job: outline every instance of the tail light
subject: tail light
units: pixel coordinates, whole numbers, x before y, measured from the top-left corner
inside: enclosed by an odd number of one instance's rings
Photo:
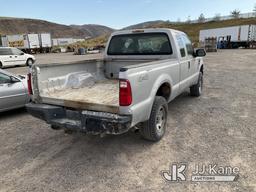
[[[33,95],[32,86],[32,77],[30,72],[27,76],[28,89],[28,93],[31,95]]]
[[[119,85],[119,102],[120,106],[130,106],[132,103],[132,94],[130,82],[127,80],[120,80]]]

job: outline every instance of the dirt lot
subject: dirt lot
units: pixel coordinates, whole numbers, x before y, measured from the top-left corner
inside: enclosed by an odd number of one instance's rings
[[[130,132],[121,136],[108,136],[104,138],[76,134],[72,135],[66,135],[61,131],[54,131],[45,123],[28,115],[23,109],[0,114],[0,191],[73,191],[77,192],[88,191],[174,191],[204,192],[221,191],[246,192],[256,191],[256,77],[256,50],[229,50],[216,53],[210,53],[206,58],[205,80],[204,95],[199,98],[191,98],[187,92],[169,104],[169,119],[167,133],[163,140],[158,143],[152,143],[142,140],[138,133]],[[169,183],[164,181],[160,174],[161,170],[168,170],[169,165],[176,162],[185,162],[189,165],[187,175],[189,176],[194,166],[199,163],[203,164],[216,163],[222,166],[237,166],[240,170],[238,181],[227,183],[223,182],[211,183],[207,182],[195,183],[188,181],[177,183]],[[16,68],[8,70],[21,73],[26,68]],[[63,54],[62,59],[71,57]]]

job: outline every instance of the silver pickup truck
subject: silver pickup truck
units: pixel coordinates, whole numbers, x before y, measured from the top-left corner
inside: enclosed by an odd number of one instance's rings
[[[70,131],[79,131],[91,134],[121,134],[126,132],[132,128],[139,129],[141,134],[145,139],[153,141],[159,141],[163,136],[166,130],[168,107],[167,103],[171,101],[189,87],[191,95],[197,97],[201,95],[203,82],[203,71],[204,69],[202,57],[207,53],[202,49],[193,49],[191,42],[185,33],[179,31],[168,29],[145,29],[141,30],[130,30],[114,32],[109,39],[103,60],[89,60],[81,62],[64,64],[55,64],[33,65],[29,77],[29,89],[34,102],[27,105],[28,112],[38,118],[45,120],[54,129],[62,129]]]

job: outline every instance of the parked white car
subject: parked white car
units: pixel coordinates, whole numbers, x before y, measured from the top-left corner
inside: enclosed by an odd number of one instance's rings
[[[27,54],[16,48],[10,47],[0,47],[0,68],[9,67],[9,66],[26,65],[31,65],[35,62],[35,58],[33,55]]]

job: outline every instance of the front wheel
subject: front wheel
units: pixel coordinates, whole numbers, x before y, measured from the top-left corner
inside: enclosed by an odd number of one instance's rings
[[[197,97],[201,96],[203,88],[203,73],[201,72],[200,71],[198,81],[196,85],[194,85],[191,87],[190,88],[190,92],[191,96]]]
[[[31,58],[27,60],[26,64],[27,66],[31,66],[33,64],[33,60]]]
[[[164,135],[166,130],[167,121],[168,107],[167,102],[164,97],[158,96],[157,96],[154,101],[151,113],[150,118],[149,120],[143,123],[140,129],[140,132],[143,138],[150,141],[156,142],[160,140],[161,140]]]

